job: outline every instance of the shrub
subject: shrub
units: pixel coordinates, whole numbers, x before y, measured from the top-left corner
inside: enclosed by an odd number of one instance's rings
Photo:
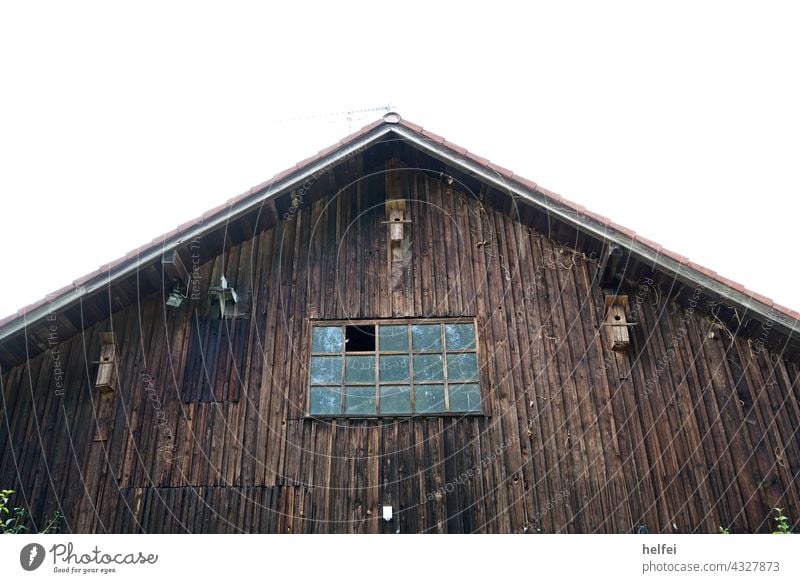
[[[0,534],[22,534],[29,530],[25,524],[28,517],[28,513],[23,507],[9,507],[9,498],[14,491],[9,489],[0,490]],[[39,534],[46,534],[55,533],[59,530],[63,516],[59,511],[55,511],[50,518],[39,532]]]

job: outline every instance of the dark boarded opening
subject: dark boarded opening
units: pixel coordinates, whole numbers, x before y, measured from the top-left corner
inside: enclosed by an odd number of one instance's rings
[[[182,390],[184,402],[205,402],[238,401],[241,392],[249,327],[249,319],[229,319],[203,318],[196,315],[192,318],[190,330],[191,336]]]
[[[354,326],[345,326],[345,352],[371,352],[375,350],[375,325],[364,325]]]

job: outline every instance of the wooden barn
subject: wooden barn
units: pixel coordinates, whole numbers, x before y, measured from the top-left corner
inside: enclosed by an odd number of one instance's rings
[[[770,532],[776,506],[797,526],[800,519],[800,314],[759,295],[390,112],[381,119],[245,193],[0,321],[0,487],[15,490],[10,504],[26,508],[35,531],[57,510],[64,514],[63,533],[657,533]]]

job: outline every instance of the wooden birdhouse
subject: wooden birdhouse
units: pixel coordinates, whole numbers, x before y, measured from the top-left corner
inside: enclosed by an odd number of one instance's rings
[[[404,199],[390,199],[385,202],[387,214],[387,219],[386,223],[389,224],[390,232],[390,238],[393,243],[401,241],[404,235],[404,225],[410,221],[406,219],[406,205]]]
[[[96,380],[95,387],[102,392],[110,392],[114,391],[116,387],[117,367],[117,348],[116,337],[113,332],[104,332],[100,333],[101,341],[101,348]]]
[[[604,326],[608,327],[610,331],[612,349],[618,351],[624,351],[628,346],[630,341],[629,334],[629,328],[631,325],[627,320],[626,316],[629,302],[627,295],[606,294],[605,299],[605,317]]]

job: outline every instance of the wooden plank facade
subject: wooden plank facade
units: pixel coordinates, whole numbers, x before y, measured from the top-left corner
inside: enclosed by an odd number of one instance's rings
[[[196,243],[186,242],[179,250],[199,292],[177,309],[164,304],[166,289],[151,268],[78,309],[84,316],[72,325],[52,313],[46,350],[3,370],[0,415],[0,486],[16,490],[14,502],[29,509],[37,526],[55,509],[64,513],[68,532],[485,533],[547,533],[716,532],[721,525],[735,532],[768,532],[773,507],[782,507],[797,527],[800,520],[800,367],[791,336],[766,323],[724,318],[708,289],[694,289],[653,269],[617,267],[616,293],[628,296],[629,347],[616,351],[604,317],[607,291],[599,284],[604,247],[494,189],[399,144],[383,143],[352,156],[319,176],[312,184]],[[311,324],[314,320],[476,317],[483,415],[474,416],[361,419],[310,419],[306,415]],[[108,399],[94,387],[103,331],[114,331],[119,351],[117,387]],[[210,318],[207,292],[223,274],[240,295],[241,318]],[[409,246],[393,255],[385,205],[390,199],[405,199]],[[42,332],[30,330],[24,338],[32,349],[43,344]],[[383,505],[393,505],[394,520],[381,519]]]

